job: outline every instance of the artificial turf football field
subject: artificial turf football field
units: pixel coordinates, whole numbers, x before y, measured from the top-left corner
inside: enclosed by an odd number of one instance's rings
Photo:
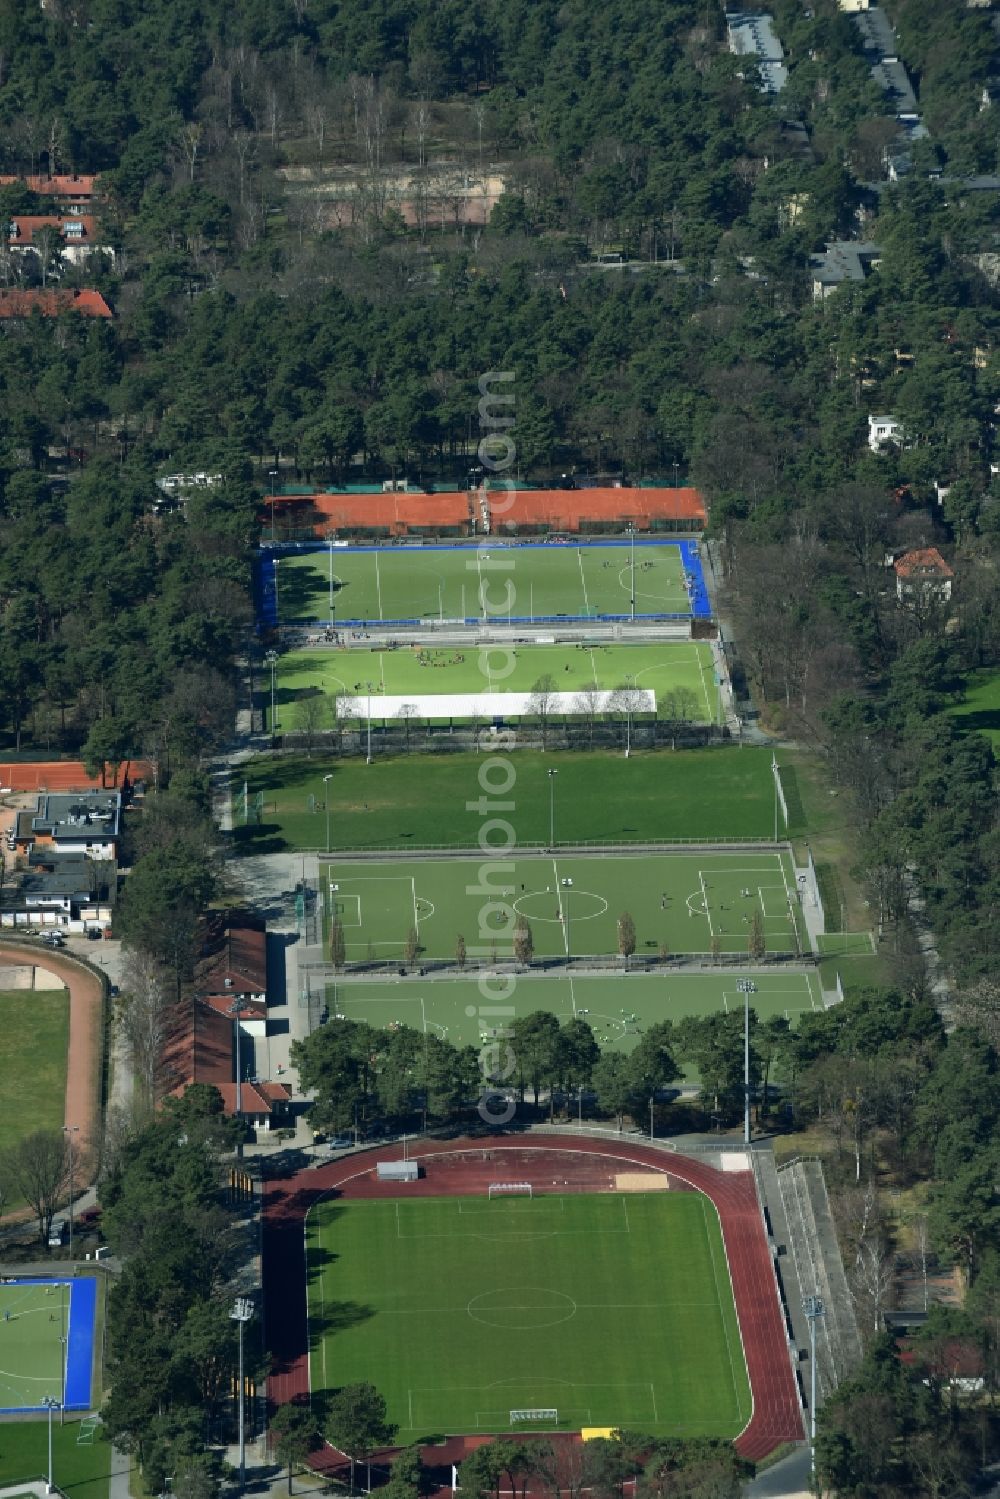
[[[719,717],[719,690],[709,644],[677,639],[653,645],[586,644],[516,645],[509,654],[506,646],[480,650],[476,645],[438,649],[406,645],[392,650],[325,649],[315,648],[288,652],[278,660],[275,676],[275,732],[287,732],[298,727],[298,703],[303,695],[336,694],[358,699],[362,716],[380,722],[384,712],[379,702],[380,694],[425,698],[429,695],[496,692],[531,692],[539,681],[551,678],[550,691],[580,694],[626,687],[652,690],[661,716],[691,722],[713,722]],[[417,718],[435,717],[423,705]]]
[[[752,1415],[749,1383],[719,1222],[713,1206],[701,1193],[645,1193],[487,1198],[465,1197],[320,1202],[307,1217],[311,1388],[317,1391],[370,1380],[385,1397],[402,1444],[432,1433],[491,1433],[510,1430],[512,1409],[556,1409],[559,1417],[538,1422],[543,1429],[613,1426],[654,1434],[735,1437]]]
[[[411,977],[382,980],[338,979],[324,986],[328,1013],[384,1029],[400,1025],[446,1038],[455,1046],[482,1047],[514,1018],[540,1011],[554,1013],[562,1023],[578,1016],[588,1022],[602,1050],[632,1051],[649,1025],[743,1009],[744,998],[736,983],[749,978],[756,986],[750,1002],[759,1020],[782,1015],[794,1024],[802,1013],[824,1008],[820,980],[814,972],[739,971],[730,969],[716,972],[633,973],[625,980],[621,974],[518,976],[504,995],[501,980],[491,983],[491,999],[485,999],[476,979]]]
[[[0,1413],[41,1409],[46,1396],[66,1403],[67,1408],[88,1408],[91,1403],[91,1390],[95,1309],[95,1282],[84,1278],[72,1281],[38,1281],[27,1278],[0,1283]]]
[[[512,619],[624,617],[631,615],[633,548],[626,542],[590,542],[584,545],[506,545],[340,548],[278,558],[276,588],[279,623],[474,619],[483,613],[483,592],[495,617],[498,600],[508,601]],[[702,577],[696,542],[636,540],[634,551],[635,614],[691,614],[686,576]]]
[[[459,934],[463,935],[469,957],[510,956],[513,933],[519,917],[528,921],[536,957],[610,955],[618,952],[618,918],[627,911],[635,925],[637,954],[713,953],[747,953],[754,917],[759,917],[768,953],[794,954],[808,947],[795,875],[787,852],[740,849],[730,852],[652,853],[591,856],[564,854],[485,859],[454,858],[323,863],[320,874],[326,928],[341,922],[347,961],[401,956],[414,927],[419,935],[418,957],[453,959]]]

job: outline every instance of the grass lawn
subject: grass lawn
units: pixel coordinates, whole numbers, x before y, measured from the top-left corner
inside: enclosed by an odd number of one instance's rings
[[[489,1001],[493,1016],[481,1014],[486,1003],[475,979],[432,979],[416,976],[388,980],[340,979],[326,987],[328,1012],[384,1029],[401,1023],[422,1032],[437,1032],[457,1046],[471,1045],[478,1048],[490,1040],[499,1024],[508,1025],[513,1017],[549,1010],[564,1021],[578,1015],[590,1024],[602,1049],[631,1052],[648,1026],[666,1020],[676,1021],[688,1015],[701,1016],[744,1007],[736,983],[750,976],[757,986],[751,1005],[761,1020],[777,1014],[795,1022],[801,1013],[823,1008],[820,984],[815,973],[728,970],[720,973],[669,973],[572,977],[568,976],[519,977],[504,1002],[511,1012],[501,1022],[496,1019],[496,1000]]]
[[[628,543],[590,542],[584,545],[482,545],[475,547],[355,547],[279,557],[277,569],[278,618],[282,624],[333,620],[336,624],[388,620],[474,620],[482,614],[482,589],[493,608],[510,597],[510,618],[525,620],[627,616],[631,613],[633,552]],[[635,610],[636,614],[691,613],[684,571],[701,572],[695,544],[673,541],[635,541]]]
[[[78,1419],[69,1419],[61,1427],[57,1416],[53,1421],[53,1475],[56,1486],[73,1499],[107,1499],[112,1458],[111,1443],[101,1439],[99,1429],[92,1443],[79,1445],[77,1441],[80,1425]],[[29,1421],[4,1422],[0,1442],[0,1485],[8,1486],[47,1475],[47,1420],[34,1419]]]
[[[550,784],[554,792],[556,838],[559,843],[685,839],[770,838],[774,830],[774,793],[770,748],[724,748],[636,754],[626,761],[622,754],[517,752],[509,760],[517,779],[501,800],[515,804],[502,814],[514,827],[519,844],[547,844],[550,830]],[[472,753],[376,759],[370,767],[361,759],[339,760],[293,756],[262,757],[250,762],[233,782],[234,799],[240,802],[245,774],[251,800],[262,791],[264,806],[260,824],[241,828],[241,805],[233,806],[237,841],[262,849],[325,848],[324,776],[330,773],[330,846],[333,850],[476,846],[484,819],[475,805],[483,794],[478,775],[488,757]],[[558,772],[551,784],[548,770]]]
[[[370,1380],[383,1393],[403,1444],[430,1433],[493,1433],[511,1429],[511,1409],[554,1408],[559,1419],[541,1421],[541,1429],[613,1426],[657,1434],[736,1436],[752,1413],[749,1385],[718,1218],[701,1193],[655,1193],[499,1198],[431,1198],[319,1203],[307,1220],[311,1380],[314,1391]]]
[[[370,702],[373,723],[384,722],[380,695],[424,697],[431,695],[494,692],[530,692],[541,678],[551,677],[553,691],[576,693],[630,686],[654,691],[658,705],[669,696],[669,706],[662,712],[692,722],[711,722],[719,717],[719,696],[709,644],[681,640],[652,645],[517,645],[510,658],[506,647],[479,651],[477,647],[437,649],[405,645],[393,650],[311,649],[290,652],[279,659],[275,679],[275,733],[287,732],[297,727],[297,702],[303,695],[336,694],[353,698],[365,722]],[[421,707],[417,720],[436,716]]]
[[[949,711],[964,730],[983,732],[991,741],[995,749],[1000,750],[1000,671],[984,670],[971,675],[968,681],[964,700]]]
[[[746,953],[754,914],[760,917],[768,952],[795,953],[808,947],[790,858],[777,852],[736,851],[729,853],[534,856],[499,862],[455,857],[445,860],[339,862],[335,859],[321,868],[321,894],[326,931],[335,917],[343,927],[347,961],[402,957],[411,929],[419,933],[418,957],[452,959],[458,933],[463,934],[470,958],[512,957],[512,940],[518,916],[529,922],[536,956],[611,955],[618,951],[618,920],[625,911],[633,917],[638,954],[710,953],[716,940],[722,953]]]
[[[0,992],[0,1004],[3,1023],[0,1029],[0,1063],[6,1084],[0,1097],[0,1150],[7,1148],[29,1133],[43,1129],[60,1129],[64,1121],[69,1020],[69,1002],[67,990],[17,990]]]

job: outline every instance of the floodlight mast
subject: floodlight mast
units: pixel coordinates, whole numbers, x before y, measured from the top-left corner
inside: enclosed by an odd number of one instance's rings
[[[809,1324],[810,1338],[810,1428],[811,1470],[814,1488],[816,1465],[815,1457],[816,1435],[816,1397],[817,1381],[816,1358],[816,1324],[818,1319],[825,1314],[825,1307],[821,1298],[816,1294],[805,1298],[803,1302],[803,1310]]]
[[[239,1492],[243,1494],[245,1487],[245,1412],[244,1389],[244,1326],[253,1317],[253,1304],[249,1297],[238,1297],[229,1316],[238,1323],[239,1345],[238,1365],[239,1369],[239,1386],[238,1390],[239,1412]]]
[[[53,1410],[59,1406],[60,1402],[53,1397],[47,1395],[42,1398],[42,1405],[46,1408],[48,1416],[48,1468],[46,1488],[46,1493],[51,1495],[54,1491],[53,1470],[53,1452],[52,1419]]]
[[[550,839],[549,844],[550,850],[555,851],[555,809],[554,794],[555,779],[558,773],[557,768],[549,768],[548,773],[550,792]]]
[[[749,1022],[750,1008],[750,995],[757,992],[757,985],[753,980],[744,979],[737,982],[737,990],[744,995],[744,1144],[749,1145],[751,1141],[751,1097],[750,1074],[750,1026]]]

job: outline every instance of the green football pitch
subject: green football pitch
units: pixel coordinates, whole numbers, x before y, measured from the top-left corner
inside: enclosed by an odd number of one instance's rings
[[[368,1380],[382,1392],[403,1444],[431,1433],[494,1433],[512,1429],[511,1410],[554,1410],[559,1414],[540,1423],[543,1429],[612,1426],[661,1435],[735,1437],[752,1414],[749,1382],[717,1213],[701,1193],[666,1193],[323,1202],[313,1209],[307,1221],[311,1383],[313,1392]]]
[[[435,649],[411,646],[382,651],[314,648],[289,652],[278,660],[275,675],[275,731],[288,732],[298,727],[298,700],[305,696],[342,694],[359,700],[362,717],[367,719],[369,701],[373,721],[381,723],[380,694],[420,697],[443,694],[532,691],[540,680],[551,677],[550,691],[580,693],[628,686],[653,691],[661,716],[692,722],[711,722],[719,718],[719,693],[710,644],[681,640],[651,645],[518,645],[509,653],[506,647]],[[422,710],[417,718],[434,716]]]
[[[754,915],[760,918],[768,953],[794,953],[808,946],[791,859],[786,852],[739,850],[728,853],[697,852],[664,854],[531,856],[508,859],[408,860],[349,863],[334,859],[320,868],[326,930],[335,918],[342,925],[347,961],[402,956],[413,928],[419,935],[418,957],[452,959],[461,933],[470,957],[510,956],[513,931],[520,916],[530,925],[536,957],[556,957],[617,954],[619,917],[627,911],[635,925],[637,954],[682,953],[747,953]]]
[[[716,972],[673,972],[573,976],[568,975],[516,976],[504,996],[499,982],[491,985],[492,998],[485,999],[475,979],[412,977],[377,980],[341,978],[324,985],[328,1014],[386,1029],[400,1025],[445,1037],[456,1046],[487,1044],[511,1019],[540,1011],[553,1012],[562,1022],[577,1016],[587,1021],[602,1049],[628,1052],[634,1048],[646,1028],[659,1022],[743,1009],[744,997],[736,985],[749,977],[756,987],[750,1002],[760,1021],[779,1014],[794,1023],[802,1013],[824,1008],[821,987],[815,972],[742,971],[729,969]],[[498,1006],[506,1007],[503,1018],[498,1018]]]
[[[506,812],[520,845],[537,845],[549,842],[551,808],[558,840],[562,843],[764,838],[775,836],[775,794],[770,747],[747,746],[625,756],[606,751],[555,753],[521,749],[509,760],[517,779],[502,799],[515,804]],[[387,850],[476,846],[484,817],[477,809],[497,757],[463,753],[378,757],[368,766],[362,757],[337,759],[324,755],[258,757],[233,779],[234,823],[240,843],[279,847]],[[794,767],[782,765],[786,792],[794,783]],[[252,821],[244,822],[242,791],[245,783]],[[791,829],[797,836],[808,831],[800,816]],[[793,816],[802,805],[793,798],[789,804]]]
[[[0,1408],[7,1410],[38,1408],[46,1395],[60,1401],[63,1393],[65,1346],[63,1340],[68,1331],[70,1315],[70,1291],[66,1283],[36,1284],[19,1281],[14,1283],[0,1283]]]
[[[509,602],[511,618],[598,617],[630,614],[632,593],[632,549],[626,546],[580,546],[508,547],[445,549],[397,548],[343,549],[279,558],[277,568],[278,619],[281,624],[336,620],[470,619],[481,615],[483,590],[495,616],[498,601]],[[635,600],[637,614],[691,613],[679,544],[638,542],[635,547]]]

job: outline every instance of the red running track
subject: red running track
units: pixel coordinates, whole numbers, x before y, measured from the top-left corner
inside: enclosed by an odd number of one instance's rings
[[[570,1135],[536,1143],[510,1137],[472,1141],[427,1141],[409,1155],[431,1171],[413,1184],[379,1183],[373,1174],[377,1161],[401,1159],[399,1145],[382,1147],[270,1181],[265,1185],[263,1255],[267,1342],[272,1361],[268,1385],[269,1401],[275,1406],[308,1394],[308,1354],[304,1230],[305,1213],[321,1197],[336,1191],[348,1197],[481,1194],[491,1180],[523,1180],[563,1190],[610,1190],[616,1171],[637,1165],[667,1174],[673,1185],[702,1191],[719,1211],[753,1399],[752,1417],[735,1442],[740,1455],[757,1462],[778,1446],[803,1439],[802,1419],[773,1270],[751,1172],[722,1172],[698,1160],[624,1140],[612,1142]]]

